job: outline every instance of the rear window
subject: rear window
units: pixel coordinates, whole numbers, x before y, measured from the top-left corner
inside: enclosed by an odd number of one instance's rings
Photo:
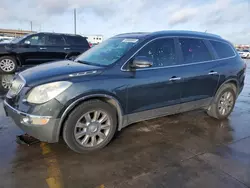
[[[215,41],[210,41],[210,42],[217,53],[217,54],[219,57],[220,58],[224,58],[233,57],[235,54],[232,48],[229,44],[221,42]]]
[[[86,38],[79,36],[65,36],[65,38],[68,44],[73,45],[77,45],[88,46],[89,48],[89,44],[86,39]]]

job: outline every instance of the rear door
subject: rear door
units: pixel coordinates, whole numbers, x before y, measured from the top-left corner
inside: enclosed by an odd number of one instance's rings
[[[179,72],[180,71],[182,72],[183,86],[181,94],[181,101],[183,104],[181,107],[183,111],[187,110],[208,105],[211,101],[215,93],[218,83],[220,75],[218,68],[219,65],[214,56],[206,40],[195,38],[185,38],[180,37],[178,40],[178,45],[180,49],[180,53],[182,54],[182,61]]]
[[[65,35],[64,37],[66,41],[67,44],[64,49],[66,54],[67,54],[67,57],[75,56],[79,55],[84,52],[87,51],[90,47],[90,46],[88,42],[85,37],[80,36],[76,35]]]
[[[48,61],[55,61],[65,59],[66,54],[64,49],[66,45],[65,41],[62,35],[58,34],[46,34],[45,46],[40,48],[39,49],[40,53],[43,54],[45,60],[46,59]]]

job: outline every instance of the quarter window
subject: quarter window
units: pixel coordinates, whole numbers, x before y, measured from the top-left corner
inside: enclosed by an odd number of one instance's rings
[[[206,61],[212,60],[212,57],[203,41],[204,40],[199,39],[185,38],[180,38],[179,41],[180,46],[182,51],[184,64]]]
[[[226,58],[234,56],[235,54],[232,48],[232,47],[225,43],[216,41],[210,41],[210,42],[217,53],[218,57],[221,58]]]
[[[144,47],[138,52],[136,56],[142,56],[147,57],[151,59],[153,63],[153,66],[151,67],[161,67],[174,65],[177,63],[176,58],[175,48],[174,39],[169,39],[171,38],[167,39],[158,39],[150,43]]]
[[[77,46],[79,45],[88,47],[89,45],[85,37],[79,36],[65,36],[65,38],[68,44],[71,45],[77,45]]]

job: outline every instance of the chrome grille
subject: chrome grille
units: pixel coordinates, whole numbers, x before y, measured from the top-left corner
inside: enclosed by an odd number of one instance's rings
[[[11,87],[6,96],[6,97],[11,98],[17,95],[18,95],[18,94],[22,89],[25,85],[25,81],[22,76],[18,75],[14,78],[14,79],[12,83]]]

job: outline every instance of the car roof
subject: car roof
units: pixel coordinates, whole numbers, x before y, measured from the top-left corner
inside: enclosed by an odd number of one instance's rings
[[[141,32],[125,33],[114,36],[114,37],[118,37],[135,38],[149,38],[154,37],[152,38],[167,36],[172,36],[181,37],[179,36],[192,37],[203,38],[220,40],[224,40],[221,36],[209,33],[203,32],[192,31],[182,30],[169,30],[165,31],[149,32]]]
[[[53,34],[53,35],[64,35],[64,36],[80,36],[86,38],[86,37],[80,35],[77,35],[77,34],[68,34],[68,33],[54,33],[54,32],[38,32],[38,33],[35,33],[35,34]],[[33,33],[34,34],[34,33]]]

